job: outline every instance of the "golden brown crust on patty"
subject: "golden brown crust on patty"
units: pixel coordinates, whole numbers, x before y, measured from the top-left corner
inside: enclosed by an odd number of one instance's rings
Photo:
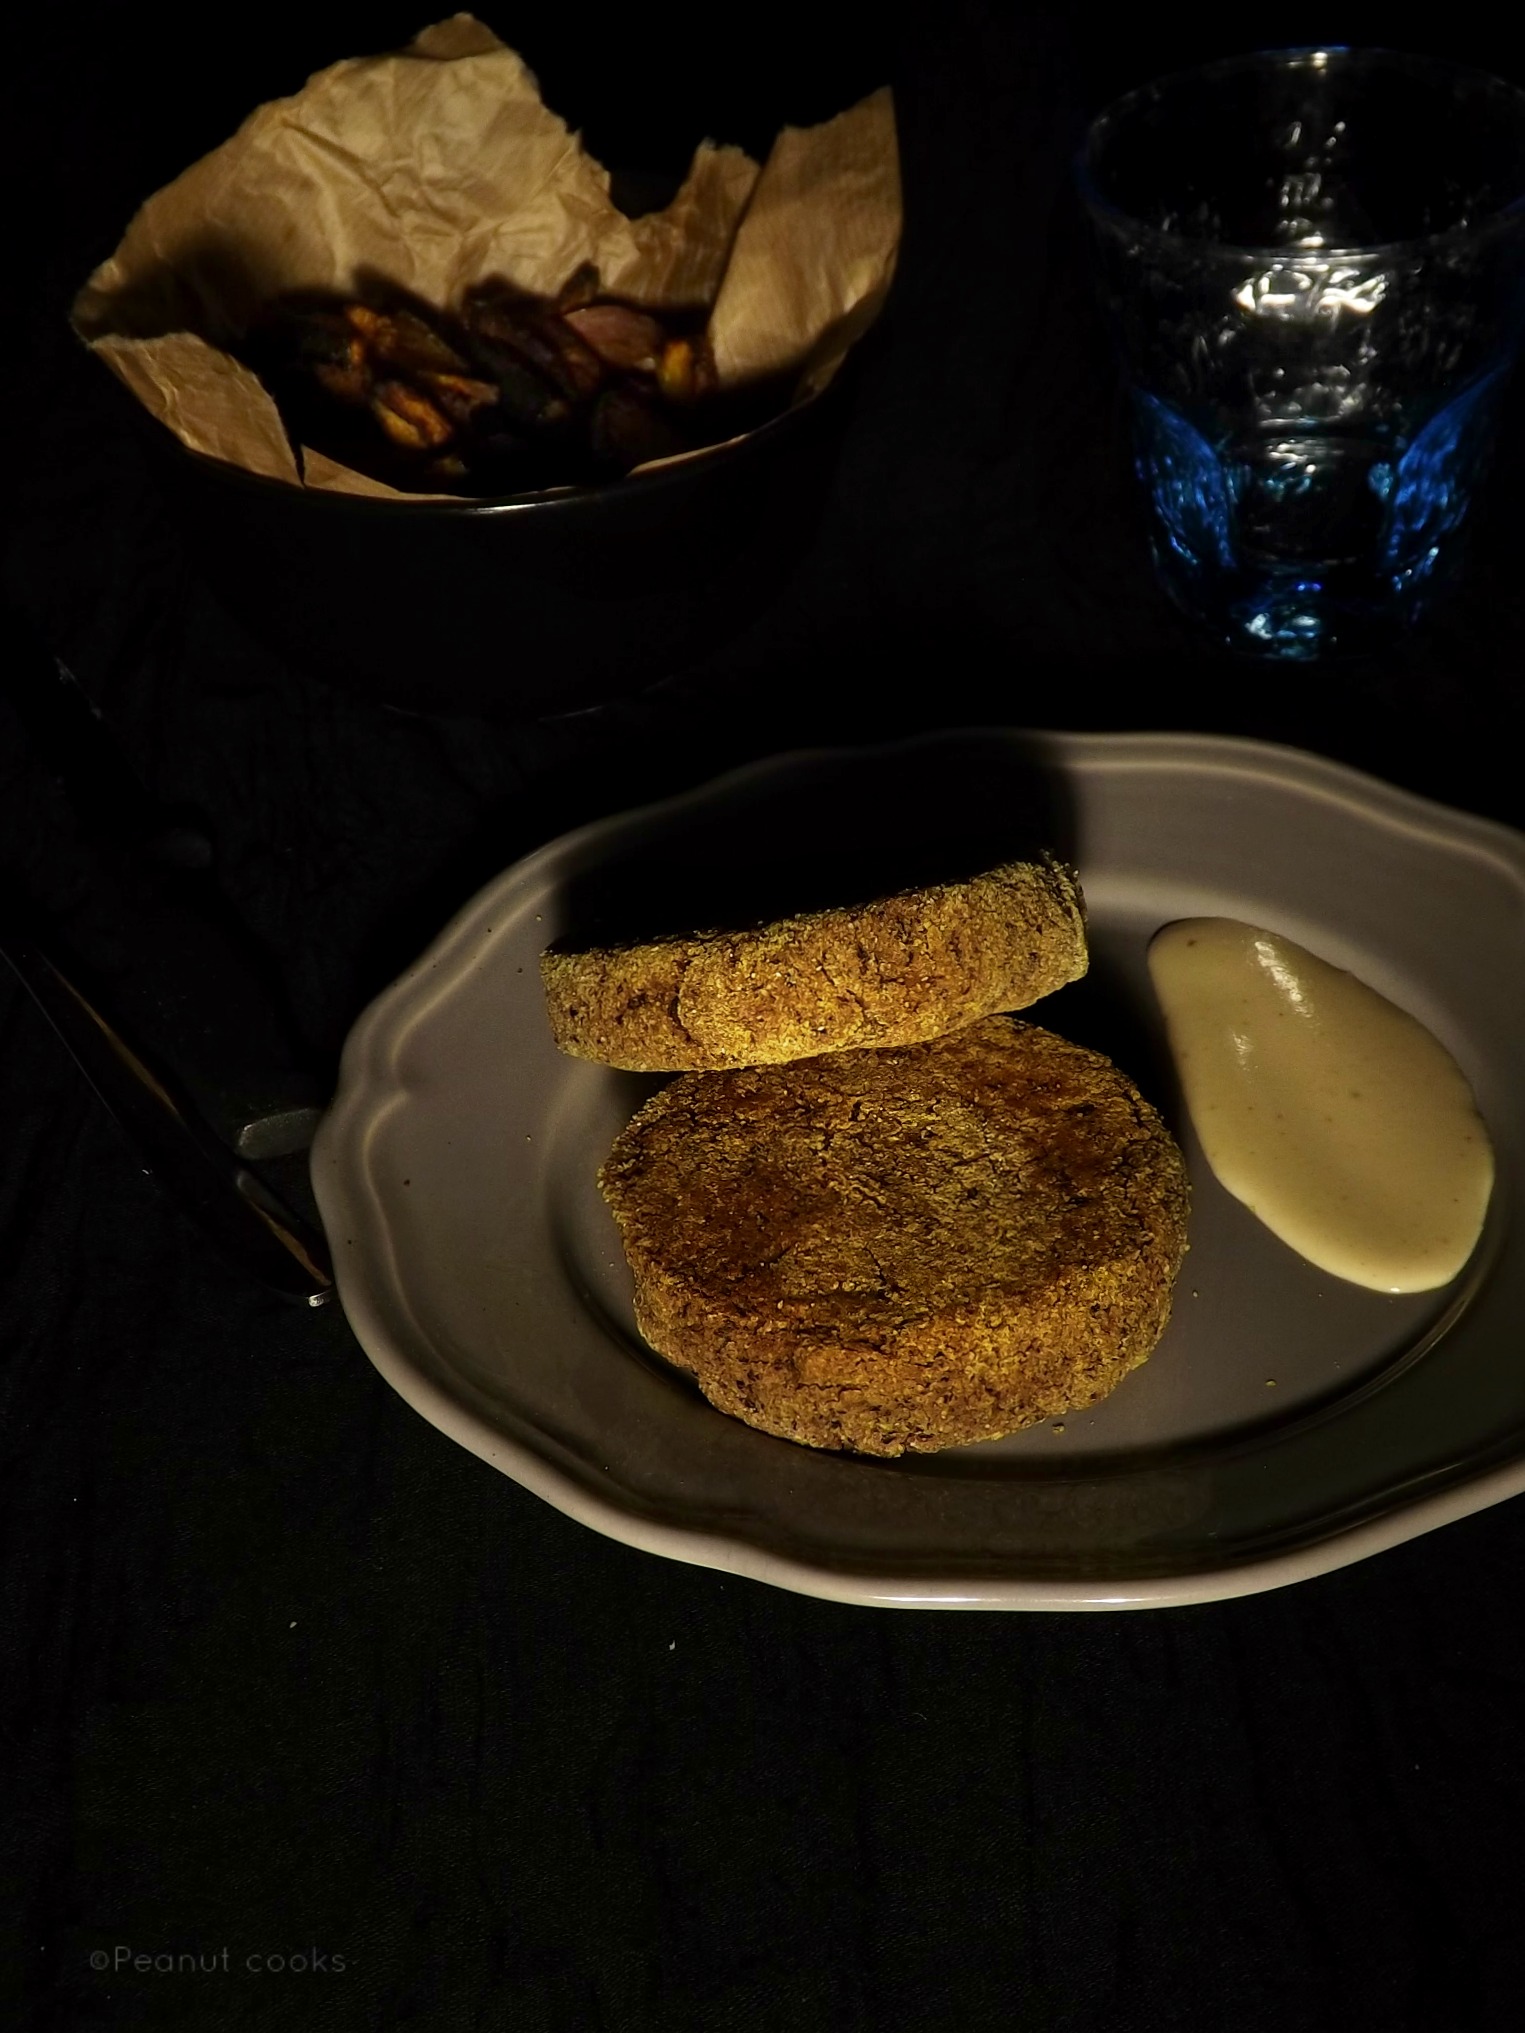
[[[1042,1030],[997,1016],[927,1045],[817,1057],[785,1067],[686,1076],[651,1099],[621,1135],[599,1177],[635,1277],[637,1323],[653,1349],[693,1374],[712,1404],[770,1433],[811,1445],[887,1456],[995,1437],[1098,1401],[1151,1352],[1169,1317],[1171,1287],[1186,1246],[1187,1183],[1179,1151],[1157,1114],[1109,1060]]]
[[[1087,962],[1083,901],[1074,873],[1048,858],[1005,865],[966,880],[907,891],[867,904],[809,912],[751,929],[700,933],[625,946],[547,951],[540,963],[552,1030],[562,1051],[629,1071],[715,1070],[786,1062],[847,1048],[900,1046],[924,1041],[1001,1011],[1022,1008],[1083,975]]]

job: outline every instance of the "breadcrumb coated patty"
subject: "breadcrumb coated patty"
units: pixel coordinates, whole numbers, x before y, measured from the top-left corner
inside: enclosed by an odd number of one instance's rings
[[[1024,1007],[1083,975],[1088,964],[1083,900],[1075,875],[1059,861],[1048,857],[1003,865],[965,880],[909,890],[866,904],[808,912],[749,929],[693,933],[623,946],[553,947],[542,956],[541,969],[552,1033],[563,1052],[627,1070],[654,1072],[722,1069],[780,1063],[835,1050],[920,1043],[995,1013]]]
[[[637,1324],[653,1349],[695,1377],[711,1404],[763,1430],[810,1446],[889,1456],[996,1437],[1099,1401],[1151,1353],[1169,1318],[1172,1286],[1186,1247],[1187,1184],[1181,1155],[1160,1117],[1111,1061],[1037,1027],[996,1016],[924,1045],[823,1055],[782,1066],[684,1076],[661,1091],[630,1121],[599,1175],[635,1279]]]

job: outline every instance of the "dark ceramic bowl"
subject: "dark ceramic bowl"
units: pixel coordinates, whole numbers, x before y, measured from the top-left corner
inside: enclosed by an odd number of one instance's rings
[[[597,487],[496,499],[394,501],[297,488],[186,451],[163,427],[149,425],[160,469],[199,574],[227,609],[287,662],[324,680],[410,710],[518,718],[572,711],[634,692],[706,655],[768,606],[809,541],[824,497],[842,412],[844,371],[827,391],[738,440],[674,465]]]

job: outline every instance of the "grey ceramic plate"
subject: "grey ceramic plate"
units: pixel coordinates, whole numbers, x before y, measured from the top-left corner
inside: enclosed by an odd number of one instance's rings
[[[346,1313],[370,1359],[405,1399],[443,1432],[577,1519],[635,1546],[833,1599],[883,1605],[1093,1608],[1201,1601],[1280,1585],[1356,1560],[1525,1489],[1525,1253],[1511,1208],[1525,1134],[1525,838],[1296,752],[1193,735],[1037,736],[982,731],[853,755],[789,757],[557,841],[493,882],[356,1024],[314,1153],[314,1177]],[[564,928],[702,908],[705,886],[758,897],[779,857],[904,873],[908,840],[966,833],[969,852],[1010,838],[1030,821],[1078,864],[1090,906],[1091,976],[1032,1013],[1053,1028],[1110,1052],[1168,1112],[1185,1144],[1194,1184],[1192,1243],[1170,1328],[1151,1361],[1094,1411],[1010,1439],[895,1463],[825,1456],[760,1435],[716,1413],[638,1340],[623,1261],[593,1178],[615,1134],[653,1083],[562,1058],[549,1043],[536,956]],[[1316,1272],[1216,1187],[1180,1114],[1145,969],[1146,942],[1161,924],[1190,913],[1230,915],[1280,930],[1375,986],[1428,1024],[1465,1067],[1497,1146],[1500,1184],[1477,1257],[1455,1286],[1422,1297],[1379,1297]]]

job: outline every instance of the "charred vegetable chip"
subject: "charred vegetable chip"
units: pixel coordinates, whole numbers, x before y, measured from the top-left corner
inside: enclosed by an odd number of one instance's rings
[[[663,348],[656,371],[658,385],[663,395],[673,402],[688,404],[714,391],[713,362],[706,342],[688,337],[677,337],[669,340]]]
[[[499,402],[499,391],[496,384],[455,373],[430,373],[420,376],[426,389],[441,410],[456,424],[465,425],[481,411]]]
[[[564,315],[592,304],[600,295],[600,276],[597,264],[584,261],[571,275],[558,293],[555,302],[555,308]]]
[[[377,383],[372,400],[372,411],[389,437],[405,450],[434,451],[449,443],[453,435],[452,423],[424,395],[404,381],[394,379]]]
[[[656,403],[631,386],[613,386],[605,390],[594,407],[590,428],[592,448],[597,459],[625,471],[652,460],[668,457],[684,449],[684,440]]]
[[[631,372],[655,374],[669,336],[656,318],[631,306],[617,303],[599,303],[565,313],[565,320],[608,366]]]
[[[352,406],[364,405],[370,398],[373,378],[370,364],[358,339],[352,339],[341,358],[316,359],[312,364],[313,377],[325,391],[340,401]]]
[[[382,313],[360,303],[346,306],[345,317],[373,359],[404,374],[463,374],[467,363],[419,316],[406,310]]]
[[[556,429],[567,422],[571,414],[571,404],[515,351],[472,333],[469,346],[478,372],[491,377],[498,394],[498,403],[508,427],[532,435]]]
[[[599,357],[556,310],[531,298],[494,289],[474,293],[467,301],[463,317],[470,333],[493,347],[516,354],[525,365],[551,383],[564,398],[574,402],[595,394],[605,375]]]

